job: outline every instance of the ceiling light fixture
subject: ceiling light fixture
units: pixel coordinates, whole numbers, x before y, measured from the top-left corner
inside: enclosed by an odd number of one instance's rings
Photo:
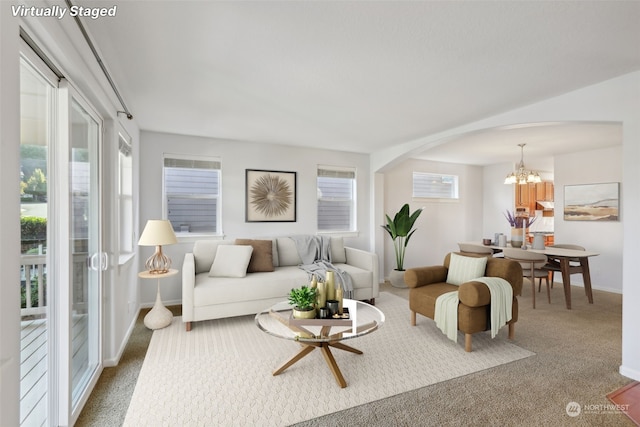
[[[538,183],[542,181],[538,173],[532,170],[526,170],[524,165],[523,158],[523,149],[526,144],[522,143],[517,145],[521,148],[521,158],[516,172],[513,172],[505,178],[504,184],[516,184]]]

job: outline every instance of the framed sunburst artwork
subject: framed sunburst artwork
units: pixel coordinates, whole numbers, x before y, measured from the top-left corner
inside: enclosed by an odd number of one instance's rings
[[[296,222],[296,172],[275,171],[263,170],[254,170],[246,169],[246,222]]]

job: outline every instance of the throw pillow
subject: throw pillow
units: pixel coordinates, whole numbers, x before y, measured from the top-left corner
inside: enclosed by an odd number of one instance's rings
[[[272,240],[235,239],[235,245],[250,245],[253,249],[250,261],[247,269],[247,273],[258,272],[273,272],[274,270],[272,248]]]
[[[456,285],[460,285],[464,283],[480,277],[483,277],[485,274],[487,259],[486,257],[467,257],[452,253],[450,257],[450,261],[446,283]]]
[[[216,255],[209,273],[209,277],[246,277],[247,269],[253,249],[252,246],[230,245],[219,245],[216,251]]]

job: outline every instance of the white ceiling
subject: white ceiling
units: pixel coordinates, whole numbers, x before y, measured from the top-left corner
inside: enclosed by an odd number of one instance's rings
[[[83,20],[135,119],[143,130],[371,153],[391,145],[407,142],[640,69],[640,1],[591,1],[226,1],[152,2],[103,0],[73,2],[90,6],[118,6],[116,17]],[[518,143],[526,142],[525,158],[621,143],[620,132],[611,125],[598,123],[579,128],[572,124],[505,129],[465,136],[421,154],[434,160],[465,163],[488,164],[519,160]]]

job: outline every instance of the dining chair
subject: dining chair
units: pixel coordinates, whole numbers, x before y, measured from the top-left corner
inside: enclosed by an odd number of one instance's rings
[[[542,279],[546,280],[548,303],[551,303],[550,294],[550,289],[548,271],[542,268],[547,264],[547,256],[542,254],[526,250],[511,248],[504,248],[503,251],[505,259],[510,259],[518,262],[521,264],[523,272],[523,277],[527,278],[531,282],[532,294],[532,302],[534,310],[536,305],[535,296],[535,279],[538,278],[541,285]]]
[[[543,268],[547,273],[551,282],[551,288],[553,288],[554,276],[554,272],[561,272],[561,268],[559,259],[553,257],[549,257],[547,263]],[[569,274],[582,274],[582,267],[579,259],[575,258],[569,258]],[[573,244],[554,244],[546,246],[549,247],[578,250],[585,251],[586,249],[581,246]]]
[[[493,256],[493,249],[485,246],[466,243],[458,243],[459,249],[461,253],[465,254],[469,254],[489,257]]]

